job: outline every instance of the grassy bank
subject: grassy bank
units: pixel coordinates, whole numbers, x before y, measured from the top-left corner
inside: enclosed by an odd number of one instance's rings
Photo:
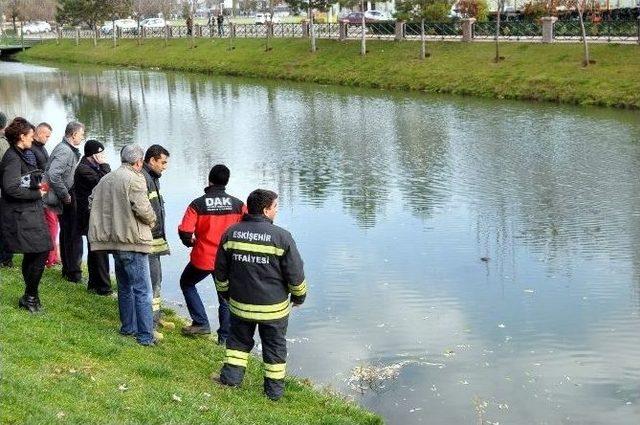
[[[251,360],[247,376],[242,389],[221,388],[210,381],[210,375],[220,369],[224,350],[216,345],[211,339],[182,337],[177,330],[165,333],[165,339],[159,346],[150,348],[141,347],[131,338],[118,335],[119,326],[116,299],[88,294],[84,288],[61,280],[59,270],[46,271],[41,287],[41,298],[45,307],[44,313],[32,316],[17,307],[17,300],[24,288],[18,271],[2,269],[0,273],[0,350],[0,424],[42,423],[177,424],[199,423],[216,424],[366,424],[382,423],[380,418],[338,398],[320,393],[298,380],[288,379],[286,396],[279,402],[272,402],[262,395],[261,365],[258,360]]]
[[[196,48],[190,49],[188,39],[169,40],[168,48],[162,40],[147,40],[139,47],[134,40],[123,40],[115,50],[108,41],[101,41],[96,49],[90,41],[83,41],[79,47],[72,41],[39,45],[18,56],[23,60],[39,60],[138,67],[314,82],[318,83],[456,94],[496,98],[536,100],[585,105],[595,105],[639,109],[640,100],[640,45],[591,45],[592,57],[598,63],[586,69],[581,68],[581,46],[577,44],[553,44],[503,43],[501,53],[507,59],[497,64],[492,61],[494,46],[490,43],[470,43],[446,42],[430,43],[428,49],[433,55],[424,61],[419,60],[419,43],[413,42],[368,41],[369,54],[364,58],[359,57],[359,43],[319,40],[319,52],[313,54],[308,51],[308,41],[300,39],[272,40],[273,49],[265,53],[264,40],[238,39],[234,41],[235,50],[228,50],[228,40],[198,39]]]

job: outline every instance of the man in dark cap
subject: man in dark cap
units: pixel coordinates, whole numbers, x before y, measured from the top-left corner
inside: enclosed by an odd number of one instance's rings
[[[185,246],[192,247],[189,264],[185,268],[180,279],[180,285],[192,320],[192,324],[183,328],[182,333],[190,336],[210,333],[210,324],[204,306],[196,288],[197,284],[208,276],[213,276],[214,268],[218,246],[221,237],[228,227],[239,222],[246,210],[243,202],[225,192],[230,176],[230,171],[223,163],[213,166],[209,174],[209,186],[204,189],[204,195],[192,201],[186,211],[178,230],[181,240]],[[218,320],[219,318],[218,344],[223,345],[229,335],[230,317],[228,304],[223,298],[219,296]]]
[[[7,118],[4,113],[0,112],[0,162],[5,153],[9,148],[9,144],[4,134],[4,130],[7,125]],[[1,232],[0,235],[0,268],[6,268],[13,267],[13,254],[5,252]]]
[[[111,171],[110,167],[107,163],[103,144],[96,140],[91,139],[86,142],[84,148],[84,155],[75,171],[74,180],[74,187],[76,199],[77,215],[77,233],[87,237],[89,222],[89,197],[101,178]],[[88,271],[89,275],[88,290],[99,295],[110,295],[112,292],[109,273],[109,260],[107,251],[92,251],[88,240]]]

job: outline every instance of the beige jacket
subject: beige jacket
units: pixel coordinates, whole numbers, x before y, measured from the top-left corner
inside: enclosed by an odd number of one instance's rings
[[[145,179],[141,172],[135,170],[132,166],[123,164],[120,168],[102,178],[92,193],[90,201],[90,213],[88,237],[92,251],[129,251],[149,253],[151,249],[152,237],[151,229],[155,223],[156,216],[147,195],[147,191]]]

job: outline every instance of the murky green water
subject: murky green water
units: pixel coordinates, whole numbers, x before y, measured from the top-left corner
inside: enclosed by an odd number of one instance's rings
[[[382,414],[392,424],[474,424],[478,422],[508,424],[639,424],[640,414],[640,113],[381,92],[353,89],[127,70],[82,69],[72,71],[0,62],[0,110],[53,124],[55,141],[60,140],[65,122],[74,116],[88,125],[88,134],[107,142],[111,162],[115,165],[117,148],[127,142],[161,143],[171,151],[171,167],[163,179],[169,229],[175,229],[188,202],[201,194],[210,165],[223,161],[233,170],[229,191],[243,198],[255,187],[272,188],[281,194],[280,224],[292,231],[305,258],[310,294],[304,308],[294,312],[290,326],[289,371],[335,387]],[[171,231],[172,256],[164,260],[164,296],[180,309],[179,276],[189,254]],[[374,379],[362,396],[349,381],[355,366],[374,366],[380,374],[398,375],[381,383]],[[213,284],[201,284],[213,321],[215,301]]]

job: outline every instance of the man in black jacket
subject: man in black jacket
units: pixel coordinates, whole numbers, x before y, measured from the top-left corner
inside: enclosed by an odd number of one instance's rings
[[[166,236],[165,227],[165,217],[164,200],[160,191],[160,185],[159,180],[163,172],[167,169],[170,154],[165,148],[159,145],[152,145],[146,150],[142,172],[145,178],[149,200],[154,210],[157,219],[155,225],[152,229],[152,233],[153,239],[149,256],[149,264],[153,294],[152,305],[155,326],[159,325],[169,328],[174,328],[175,324],[161,320],[160,314],[161,304],[161,295],[162,275],[161,262],[160,257],[164,255],[169,255],[170,251]]]
[[[87,236],[88,232],[90,211],[89,206],[89,198],[94,188],[102,178],[111,171],[110,166],[106,162],[103,144],[96,140],[87,140],[84,149],[84,154],[75,171],[74,180],[74,188],[77,214],[76,223],[78,234]],[[109,271],[109,259],[107,251],[92,251],[87,238],[88,253],[87,260],[89,277],[87,289],[99,295],[110,295],[112,292]]]
[[[52,128],[47,122],[43,122],[36,126],[31,150],[33,151],[36,156],[37,162],[39,168],[44,171],[46,169],[49,158],[49,154],[45,147],[52,133]]]
[[[52,128],[50,124],[43,122],[36,126],[31,150],[35,154],[38,166],[42,170],[46,170],[49,160],[49,154],[45,146],[47,143],[52,133]],[[50,267],[59,264],[59,250],[57,242],[59,227],[58,216],[55,210],[45,206],[45,217],[49,231],[53,247],[49,253],[45,266]]]
[[[228,300],[231,314],[231,332],[227,342],[224,364],[220,376],[220,383],[230,386],[239,386],[243,380],[249,354],[254,344],[253,336],[257,325],[263,346],[264,376],[264,393],[272,400],[279,400],[283,394],[287,352],[286,345],[286,333],[291,306],[301,305],[306,297],[307,289],[302,260],[290,232],[272,224],[278,209],[277,194],[271,191],[258,189],[252,192],[247,199],[248,214],[244,216],[241,222],[230,227],[222,237],[216,258],[215,273],[216,288],[220,296]]]

